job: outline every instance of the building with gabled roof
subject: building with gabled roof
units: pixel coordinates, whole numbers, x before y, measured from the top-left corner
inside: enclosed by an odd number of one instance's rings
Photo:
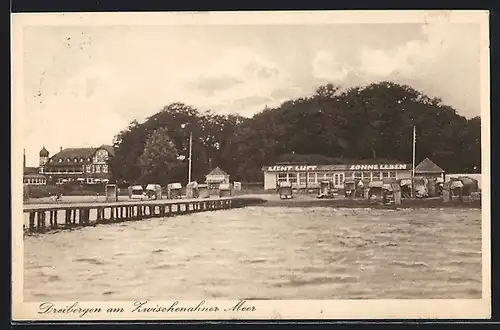
[[[111,175],[108,164],[110,158],[114,156],[114,151],[112,146],[108,145],[102,145],[98,147],[74,148],[60,148],[59,152],[51,156],[47,149],[43,147],[39,154],[40,159],[39,168],[27,168],[25,165],[25,179],[37,179],[39,183],[43,177],[43,183],[56,183],[77,182],[91,184],[104,182],[108,182]],[[31,176],[36,174],[31,172],[37,172],[37,178]],[[31,177],[27,177],[28,173]]]
[[[445,171],[441,168],[438,165],[428,158],[425,158],[424,160],[415,167],[415,176],[430,178],[436,178],[440,177],[440,178],[444,179]]]
[[[222,183],[230,183],[230,175],[218,167],[216,167],[216,168],[206,175],[206,183],[209,185],[218,185]]]

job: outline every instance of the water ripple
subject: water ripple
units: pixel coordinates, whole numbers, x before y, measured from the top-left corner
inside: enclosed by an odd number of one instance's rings
[[[227,211],[198,213],[164,219],[154,219],[93,227],[47,235],[25,237],[24,295],[26,301],[73,299],[85,300],[186,299],[238,299],[245,297],[256,299],[298,299],[449,298],[481,298],[481,210],[432,209],[392,210],[309,208],[249,207]]]

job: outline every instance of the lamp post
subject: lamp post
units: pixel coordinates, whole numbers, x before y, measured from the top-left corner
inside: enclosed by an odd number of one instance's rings
[[[188,183],[192,182],[191,181],[192,162],[192,131],[190,131],[189,144],[189,149],[188,168]],[[187,124],[182,124],[181,127],[182,129],[186,128]]]

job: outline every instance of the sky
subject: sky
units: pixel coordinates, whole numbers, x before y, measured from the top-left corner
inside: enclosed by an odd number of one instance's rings
[[[25,28],[23,36],[23,143],[26,150],[28,166],[38,166],[38,151],[45,145],[52,156],[61,147],[88,147],[111,143],[114,136],[134,119],[142,121],[172,102],[180,102],[196,107],[201,111],[208,110],[221,114],[236,113],[249,117],[266,107],[279,106],[283,101],[312,94],[319,85],[331,83],[346,87],[388,80],[409,85],[432,97],[438,97],[468,118],[480,115],[480,32],[477,24],[454,23],[450,24],[331,24],[305,25],[163,26],[36,26]]]

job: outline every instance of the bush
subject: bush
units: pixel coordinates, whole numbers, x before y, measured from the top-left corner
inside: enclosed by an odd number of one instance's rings
[[[105,191],[104,185],[73,184],[66,184],[64,185],[39,185],[27,186],[23,191],[23,197],[25,200],[29,198],[40,198],[49,197],[61,193],[68,196],[82,196],[95,195],[98,193],[103,196]]]

